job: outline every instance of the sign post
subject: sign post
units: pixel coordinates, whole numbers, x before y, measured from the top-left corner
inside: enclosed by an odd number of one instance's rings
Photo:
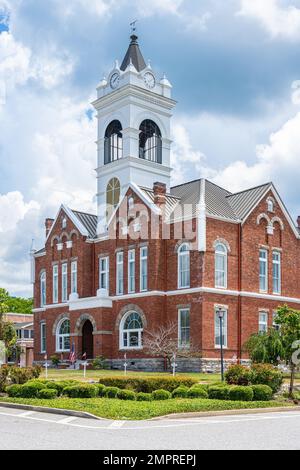
[[[48,362],[48,358],[46,354],[44,358],[45,360],[45,365],[44,363],[45,371],[46,381],[48,378],[48,369],[49,365]]]
[[[86,377],[87,361],[86,358],[87,360],[87,355],[85,352],[82,357],[83,362],[84,360],[83,367],[83,375],[85,379]]]
[[[128,367],[127,359],[127,355],[125,352],[124,357],[124,374],[126,377],[127,373],[127,365]]]
[[[171,364],[173,372],[173,377],[175,377],[176,373],[176,366],[177,368],[176,359],[176,355],[175,352],[172,358],[172,362]]]

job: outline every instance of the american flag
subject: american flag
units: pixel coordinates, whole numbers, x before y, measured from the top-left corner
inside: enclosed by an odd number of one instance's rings
[[[73,341],[72,346],[70,353],[69,359],[71,363],[74,363],[76,359],[75,352],[75,345]]]
[[[87,353],[85,352],[82,356],[82,360],[84,360],[84,362],[87,358]]]

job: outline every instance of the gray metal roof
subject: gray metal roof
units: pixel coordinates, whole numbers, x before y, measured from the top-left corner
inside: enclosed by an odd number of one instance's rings
[[[73,213],[83,225],[86,229],[88,231],[89,237],[90,238],[96,238],[97,234],[97,225],[98,219],[96,215],[86,213],[78,211],[72,210]]]
[[[138,38],[134,33],[131,37],[131,42],[128,49],[121,66],[120,69],[123,71],[125,71],[131,61],[132,63],[138,72],[140,72],[146,68],[146,64],[139,47],[138,40],[137,42]]]
[[[230,205],[239,219],[243,220],[247,215],[253,206],[254,207],[263,196],[267,190],[271,187],[272,183],[268,183],[263,185],[253,188],[234,194],[228,195],[227,199]]]
[[[167,219],[174,210],[179,203],[180,205],[180,200],[179,198],[175,196],[170,194],[166,194],[165,213]],[[152,203],[154,203],[154,191],[148,188],[143,187],[139,187],[145,195],[149,198]]]

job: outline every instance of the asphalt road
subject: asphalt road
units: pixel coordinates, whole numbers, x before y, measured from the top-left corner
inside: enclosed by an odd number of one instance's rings
[[[136,421],[132,422],[124,421],[94,420],[12,409],[0,408],[0,449],[11,450],[48,449],[46,450],[64,449],[68,450],[81,449],[110,450],[144,450],[239,449],[300,449],[300,412],[281,412],[268,414],[212,417],[205,418],[167,419],[151,421]]]

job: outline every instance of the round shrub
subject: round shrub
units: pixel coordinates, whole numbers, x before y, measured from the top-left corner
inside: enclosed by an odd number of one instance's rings
[[[106,387],[102,384],[98,383],[99,384],[95,384],[96,389],[97,387],[98,395],[99,397],[103,397],[105,394]]]
[[[223,386],[210,386],[208,389],[208,395],[209,399],[224,400],[228,400],[229,398],[229,393],[230,387],[229,387],[225,385]]]
[[[247,367],[240,365],[231,365],[225,373],[225,377],[227,384],[232,385],[240,385],[245,386],[249,385],[251,377],[250,369]]]
[[[22,385],[18,384],[14,384],[6,387],[6,393],[7,393],[9,397],[20,397],[20,394]]]
[[[20,394],[19,396],[23,398],[36,398],[38,394],[39,391],[45,388],[45,384],[43,384],[39,382],[33,382],[31,383],[26,384],[28,383],[22,385],[20,389]]]
[[[279,391],[283,382],[283,376],[282,372],[277,369],[273,366],[269,364],[253,364],[251,368],[251,385],[268,385],[273,391],[275,393]]]
[[[153,400],[167,400],[171,398],[173,398],[172,397],[171,393],[166,390],[160,389],[152,392],[152,396]]]
[[[117,394],[117,398],[123,400],[129,400],[134,401],[136,399],[136,395],[134,391],[124,389],[126,390],[119,390]]]
[[[272,400],[273,394],[272,388],[266,385],[252,385],[251,388],[253,392],[254,395],[253,400],[256,401],[268,401]]]
[[[97,388],[95,386],[88,384],[83,384],[81,385],[69,386],[64,388],[63,393],[63,394],[68,396],[70,398],[93,398],[97,396],[98,392]]]
[[[58,393],[56,389],[45,388],[45,389],[40,390],[37,395],[38,398],[41,399],[53,399],[57,397]]]
[[[194,386],[189,389],[187,394],[188,398],[200,398],[207,399],[208,397],[208,391],[204,388],[200,386]]]
[[[52,381],[54,382],[48,382],[46,385],[46,387],[47,389],[56,390],[57,394],[58,395],[60,396],[63,392],[64,388],[68,386],[69,385],[64,382],[56,382]]]
[[[106,387],[104,391],[105,397],[108,398],[116,398],[118,393],[121,390],[117,387]]]
[[[188,388],[184,386],[181,386],[177,388],[172,392],[172,398],[187,398],[189,388],[188,390]]]
[[[229,390],[229,400],[236,401],[252,401],[253,399],[254,394],[252,388],[248,386],[232,386]]]
[[[136,398],[137,401],[152,401],[153,399],[152,394],[148,393],[141,392],[137,393]]]

